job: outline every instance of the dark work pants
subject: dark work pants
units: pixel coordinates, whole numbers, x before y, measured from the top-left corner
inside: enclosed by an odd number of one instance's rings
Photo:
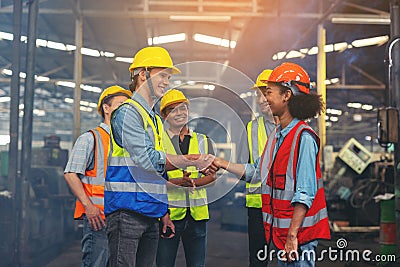
[[[157,218],[150,218],[137,213],[126,211],[117,211],[106,216],[107,234],[110,254],[109,265],[111,267],[151,267],[155,265],[156,254],[159,236],[159,223]]]
[[[248,208],[248,228],[249,250],[249,267],[267,266],[268,262],[268,256],[265,261],[260,261],[257,256],[257,255],[260,250],[264,251],[258,255],[264,256],[266,250],[267,252],[267,247],[264,229],[261,208]]]

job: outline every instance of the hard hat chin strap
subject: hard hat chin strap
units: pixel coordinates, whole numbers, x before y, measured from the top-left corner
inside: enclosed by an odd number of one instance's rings
[[[151,96],[154,101],[156,101],[157,97],[155,94],[154,88],[152,82],[151,83],[150,71],[146,68],[145,70],[146,80],[151,93]]]

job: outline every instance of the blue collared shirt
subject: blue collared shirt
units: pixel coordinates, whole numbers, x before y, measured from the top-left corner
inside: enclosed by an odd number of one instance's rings
[[[310,208],[316,194],[317,190],[316,167],[316,163],[318,151],[318,146],[316,141],[312,135],[307,131],[303,131],[300,138],[300,144],[299,151],[296,174],[296,187],[295,194],[291,202],[292,204],[297,203],[301,203]],[[290,131],[299,121],[299,119],[295,118],[289,123],[289,125],[283,129],[279,125],[276,136],[277,140],[273,154],[274,158],[284,139]],[[255,161],[255,164],[245,164],[245,180],[250,182],[254,175],[260,176],[260,158]]]
[[[164,152],[155,150],[155,145],[144,128],[143,119],[138,110],[130,105],[121,105],[113,114],[111,120],[112,133],[116,143],[127,150],[135,164],[149,171],[156,171],[160,174],[165,173],[166,156]],[[149,114],[151,119],[156,123],[156,114],[149,106],[143,97],[136,93],[134,93],[132,99],[139,103]]]

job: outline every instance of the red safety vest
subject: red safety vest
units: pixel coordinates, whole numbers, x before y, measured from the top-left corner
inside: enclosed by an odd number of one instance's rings
[[[295,207],[291,205],[291,201],[294,197],[296,185],[296,177],[299,143],[302,131],[308,131],[316,138],[319,147],[319,139],[315,132],[303,121],[301,121],[287,134],[273,159],[273,153],[276,143],[276,129],[269,139],[262,155],[261,162],[262,192],[262,209],[266,239],[268,243],[272,240],[275,245],[278,249],[284,249],[290,224]],[[317,192],[315,198],[307,212],[298,232],[297,236],[299,245],[304,244],[316,239],[330,239],[330,231],[323,185],[323,181],[319,163],[319,152],[317,153],[316,165]]]
[[[104,187],[107,164],[108,154],[108,150],[110,139],[109,134],[102,128],[99,126],[94,129],[90,130],[94,137],[94,168],[91,170],[86,170],[85,175],[81,180],[83,186],[86,194],[89,197],[93,204],[104,212]],[[76,202],[74,217],[76,219],[81,219],[83,214],[85,213],[85,209],[82,203],[77,199]],[[104,220],[105,218],[104,213],[102,216]]]

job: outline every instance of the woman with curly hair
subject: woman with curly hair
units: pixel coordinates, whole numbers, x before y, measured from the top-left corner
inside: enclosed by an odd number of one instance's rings
[[[266,99],[274,116],[279,118],[280,124],[271,135],[268,140],[262,156],[253,164],[234,164],[218,158],[213,162],[216,166],[245,177],[246,181],[256,181],[261,178],[262,184],[262,207],[265,235],[268,245],[272,241],[276,247],[280,250],[277,255],[280,266],[315,266],[315,250],[319,239],[330,239],[330,232],[322,178],[319,162],[319,139],[316,133],[304,120],[310,119],[322,113],[324,109],[324,104],[320,95],[310,91],[310,79],[306,71],[299,65],[292,63],[284,63],[274,69],[267,81],[268,85],[266,95]]]

